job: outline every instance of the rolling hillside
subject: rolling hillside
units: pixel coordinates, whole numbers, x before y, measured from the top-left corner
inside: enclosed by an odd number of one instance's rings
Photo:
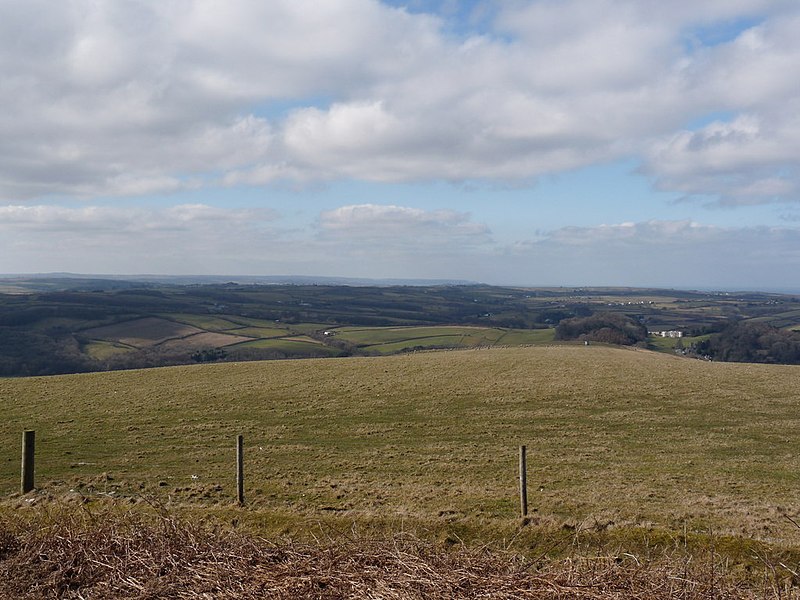
[[[800,543],[800,530],[788,521],[800,512],[800,432],[797,407],[800,371],[799,367],[710,363],[639,350],[576,346],[544,346],[318,360],[234,363],[36,378],[0,379],[0,445],[6,452],[0,467],[0,490],[12,507],[17,501],[20,435],[23,429],[37,430],[37,483],[43,492],[66,498],[122,498],[133,505],[148,497],[190,510],[229,512],[234,495],[234,436],[245,434],[247,512],[241,517],[256,526],[300,531],[322,521],[443,529],[506,532],[517,516],[516,457],[519,444],[528,444],[530,501],[534,524],[554,530],[582,528],[618,536],[631,531],[710,532],[796,546]]]

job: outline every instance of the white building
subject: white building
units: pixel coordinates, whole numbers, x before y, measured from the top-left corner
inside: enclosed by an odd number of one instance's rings
[[[650,332],[654,335],[666,338],[679,338],[683,337],[683,332],[676,330],[670,330],[666,331],[660,331]]]

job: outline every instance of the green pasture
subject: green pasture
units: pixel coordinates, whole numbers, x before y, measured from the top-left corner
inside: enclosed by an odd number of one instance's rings
[[[497,340],[497,345],[506,345],[510,346],[538,344],[546,344],[554,342],[555,328],[547,328],[545,329],[521,330],[505,330],[504,335]]]
[[[752,318],[750,321],[757,322],[764,322],[772,326],[787,329],[794,329],[800,327],[800,309],[796,309],[775,314]]]
[[[100,360],[105,360],[117,355],[127,353],[136,349],[119,343],[99,340],[95,340],[84,345],[82,349],[86,354],[95,359]]]
[[[266,338],[238,344],[229,348],[233,353],[238,348],[246,348],[274,350],[297,356],[318,356],[326,354],[333,356],[340,352],[336,349],[328,347],[314,340],[275,338]]]
[[[317,332],[331,329],[331,325],[322,323],[287,323],[282,325],[292,332],[307,334],[312,334]]]
[[[193,510],[229,511],[234,495],[234,451],[236,434],[245,435],[247,507],[242,515],[253,526],[278,520],[310,531],[322,522],[346,528],[379,520],[419,531],[441,526],[503,531],[517,518],[517,456],[519,444],[528,445],[531,524],[561,530],[666,532],[666,536],[694,532],[800,545],[800,529],[790,522],[800,514],[800,367],[704,362],[641,350],[575,345],[552,345],[355,358],[234,363],[22,379],[0,379],[0,449],[0,493],[13,505],[19,481],[20,435],[25,428],[37,431],[37,484],[46,493],[124,498],[133,505],[142,497]]]
[[[420,346],[425,347],[464,348],[500,345],[523,345],[549,342],[553,340],[553,330],[520,330],[480,327],[436,326],[432,327],[375,327],[367,328],[345,327],[336,329],[336,337],[370,350],[386,354]]]
[[[83,330],[82,334],[92,339],[116,342],[132,346],[143,347],[154,345],[171,339],[186,337],[193,334],[202,332],[203,330],[188,324],[156,317],[145,317],[137,319],[124,321],[92,329]]]
[[[241,325],[227,319],[211,315],[176,313],[163,314],[163,318],[187,324],[205,330],[215,332],[222,332],[241,327]]]
[[[461,327],[381,327],[361,328],[343,327],[336,330],[336,336],[340,338],[360,346],[369,346],[379,344],[391,343],[424,338],[439,337],[460,337],[478,331],[483,331],[483,328]]]
[[[238,315],[226,315],[226,319],[227,319],[236,324],[237,327],[248,326],[248,327],[267,328],[274,328],[277,323],[273,320],[269,320],[246,317]]]
[[[363,347],[364,350],[369,352],[387,355],[407,351],[413,349],[450,349],[467,347],[464,336],[454,335],[448,336],[437,336],[414,338],[402,341],[377,344]]]
[[[259,327],[241,327],[241,328],[229,330],[225,333],[235,334],[236,335],[257,338],[273,338],[282,337],[288,335],[289,333],[286,329]]]

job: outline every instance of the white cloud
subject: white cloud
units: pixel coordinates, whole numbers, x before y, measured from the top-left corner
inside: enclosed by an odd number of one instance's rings
[[[633,244],[640,245],[669,245],[678,246],[691,242],[707,240],[720,230],[714,227],[703,226],[691,221],[650,221],[638,223],[629,222],[611,225],[602,225],[595,227],[566,227],[550,233],[547,237],[548,241],[566,245],[577,246],[604,245],[610,244],[620,246]]]
[[[18,205],[0,206],[0,272],[19,272],[19,265],[30,265],[25,271],[42,272],[67,271],[86,273],[207,273],[248,273],[248,267],[267,265],[269,261],[259,260],[259,254],[271,252],[286,244],[287,233],[276,226],[277,215],[266,209],[236,208],[220,208],[202,204],[184,204],[158,208],[111,206],[86,206]],[[266,272],[255,269],[250,273]]]
[[[412,19],[368,0],[344,0],[324,4],[297,2],[254,3],[236,0],[222,4],[197,0],[171,0],[167,2],[105,3],[78,0],[68,3],[3,3],[0,7],[0,98],[0,195],[12,200],[51,194],[95,195],[137,193],[152,186],[119,185],[120,177],[128,181],[162,182],[164,191],[175,191],[177,182],[191,175],[207,180],[235,167],[241,168],[269,156],[271,133],[267,122],[250,114],[253,106],[281,99],[354,89],[365,70],[377,65],[361,60],[361,53],[385,39],[399,40],[408,30],[398,21],[403,21],[413,30],[429,28],[424,19]]]
[[[474,263],[491,254],[495,245],[486,224],[473,221],[469,214],[450,210],[425,210],[405,206],[374,204],[345,205],[320,214],[316,227],[318,232],[315,241],[303,247],[312,248],[317,258],[316,269],[323,268],[328,272],[360,277],[432,278],[437,279],[475,279]]]
[[[731,204],[791,199],[796,189],[797,103],[800,83],[790,75],[800,68],[799,9],[795,2],[746,0],[705,2],[638,0],[505,2],[484,34],[453,36],[441,17],[411,13],[370,0],[275,0],[270,2],[179,0],[100,3],[89,1],[0,3],[0,198],[13,202],[46,196],[136,195],[212,185],[263,184],[351,178],[372,181],[468,180],[529,181],[538,176],[648,152],[646,169],[663,189],[713,196]],[[691,145],[708,133],[678,130],[697,117],[719,109],[734,114],[731,127],[756,118],[758,134],[746,140],[708,140],[702,153]],[[706,45],[701,31],[746,19],[759,23],[730,40]],[[733,171],[750,176],[752,185],[726,185]],[[716,165],[717,174],[704,176],[690,165]]]
[[[470,221],[469,214],[446,210],[430,211],[414,208],[391,205],[362,204],[345,206],[320,214],[319,227],[323,239],[362,243],[366,241],[378,241],[382,245],[396,243],[407,246],[443,246],[484,244],[489,241],[489,230],[486,225]]]
[[[134,208],[119,206],[74,206],[22,205],[0,206],[0,272],[16,272],[19,264],[30,265],[29,271],[201,274],[287,274],[463,279],[496,284],[532,285],[626,285],[710,288],[793,288],[800,275],[800,229],[793,227],[717,227],[689,220],[630,222],[589,227],[567,227],[538,233],[535,238],[507,245],[493,239],[487,227],[464,212],[425,210],[405,206],[374,204],[349,205],[321,213],[313,229],[290,231],[274,213],[257,209],[225,209],[202,204],[185,204],[161,208]]]
[[[218,229],[254,225],[274,220],[276,216],[267,209],[226,209],[200,204],[185,204],[156,209],[90,206],[76,208],[48,205],[14,205],[0,206],[0,230],[10,235],[22,229],[30,231],[47,232],[55,230],[68,231],[80,236],[98,230],[107,231],[116,234],[138,234],[145,230],[164,230],[171,231],[201,226],[210,226]]]
[[[367,82],[357,96],[335,102],[327,108],[298,109],[275,130],[282,147],[277,157],[236,175],[235,181],[264,182],[283,175],[300,179],[348,177],[371,181],[448,180],[522,180],[648,151],[648,168],[662,189],[722,197],[727,202],[752,203],[771,192],[783,200],[794,185],[775,186],[776,172],[786,169],[784,159],[794,155],[795,128],[785,129],[786,120],[796,113],[790,106],[799,95],[797,82],[784,74],[795,71],[800,52],[791,31],[798,7],[786,2],[710,2],[699,8],[688,3],[639,2],[603,0],[589,4],[575,1],[510,3],[497,20],[498,32],[512,34],[511,42],[477,35],[458,44],[444,40],[424,46],[428,61],[413,62],[414,70],[397,69],[392,76]],[[707,179],[707,186],[694,186],[690,178],[670,178],[656,154],[678,127],[713,110],[725,110],[745,119],[756,113],[771,129],[763,131],[765,143],[773,147],[769,154],[754,146],[749,154],[760,157],[765,171],[752,186],[736,185],[736,195],[725,187],[724,177]],[[731,39],[705,48],[696,30],[746,18],[765,20]],[[279,172],[269,164],[281,164]]]
[[[800,183],[798,171],[800,164],[800,120],[794,115],[773,115],[763,118],[752,115],[742,115],[729,122],[714,122],[697,131],[683,131],[652,146],[645,171],[655,176],[657,185],[662,189],[679,191],[689,195],[711,196],[722,205],[739,205],[794,201],[800,200]]]
[[[0,272],[15,272],[14,264],[34,265],[28,270],[48,272],[57,271],[134,273],[153,272],[183,274],[250,274],[279,273],[317,275],[324,273],[372,277],[451,277],[447,271],[471,253],[478,254],[491,245],[487,226],[472,221],[468,214],[451,211],[429,211],[399,206],[370,204],[345,206],[321,213],[314,230],[289,231],[277,216],[269,210],[220,208],[202,204],[185,204],[159,208],[134,208],[118,206],[80,206],[20,205],[0,206]]]
[[[800,40],[796,34],[800,21],[800,14],[794,11],[745,31],[732,41],[703,51],[692,69],[692,93],[710,107],[734,113],[730,119],[711,123],[695,131],[685,130],[667,134],[652,144],[646,154],[645,171],[654,177],[659,188],[682,192],[687,195],[709,197],[720,204],[730,206],[779,202],[795,202],[800,200],[800,121],[797,115],[800,108],[800,82],[787,74],[800,70]]]
[[[587,227],[568,227],[541,234],[537,239],[518,243],[507,252],[506,271],[510,278],[515,269],[524,272],[524,265],[537,265],[528,269],[526,284],[621,285],[715,289],[756,289],[795,288],[794,282],[800,274],[800,229],[785,227],[721,227],[705,225],[691,221],[649,221]]]

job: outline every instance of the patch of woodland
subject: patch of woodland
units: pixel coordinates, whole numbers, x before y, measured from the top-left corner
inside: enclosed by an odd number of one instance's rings
[[[748,321],[737,321],[728,324],[705,340],[696,344],[693,349],[695,354],[722,361],[782,364],[800,364],[800,333],[794,331],[777,328],[764,323]]]
[[[555,340],[577,340],[622,345],[633,345],[646,343],[648,335],[646,326],[635,319],[621,313],[600,312],[584,317],[577,317],[561,320],[555,330]]]

